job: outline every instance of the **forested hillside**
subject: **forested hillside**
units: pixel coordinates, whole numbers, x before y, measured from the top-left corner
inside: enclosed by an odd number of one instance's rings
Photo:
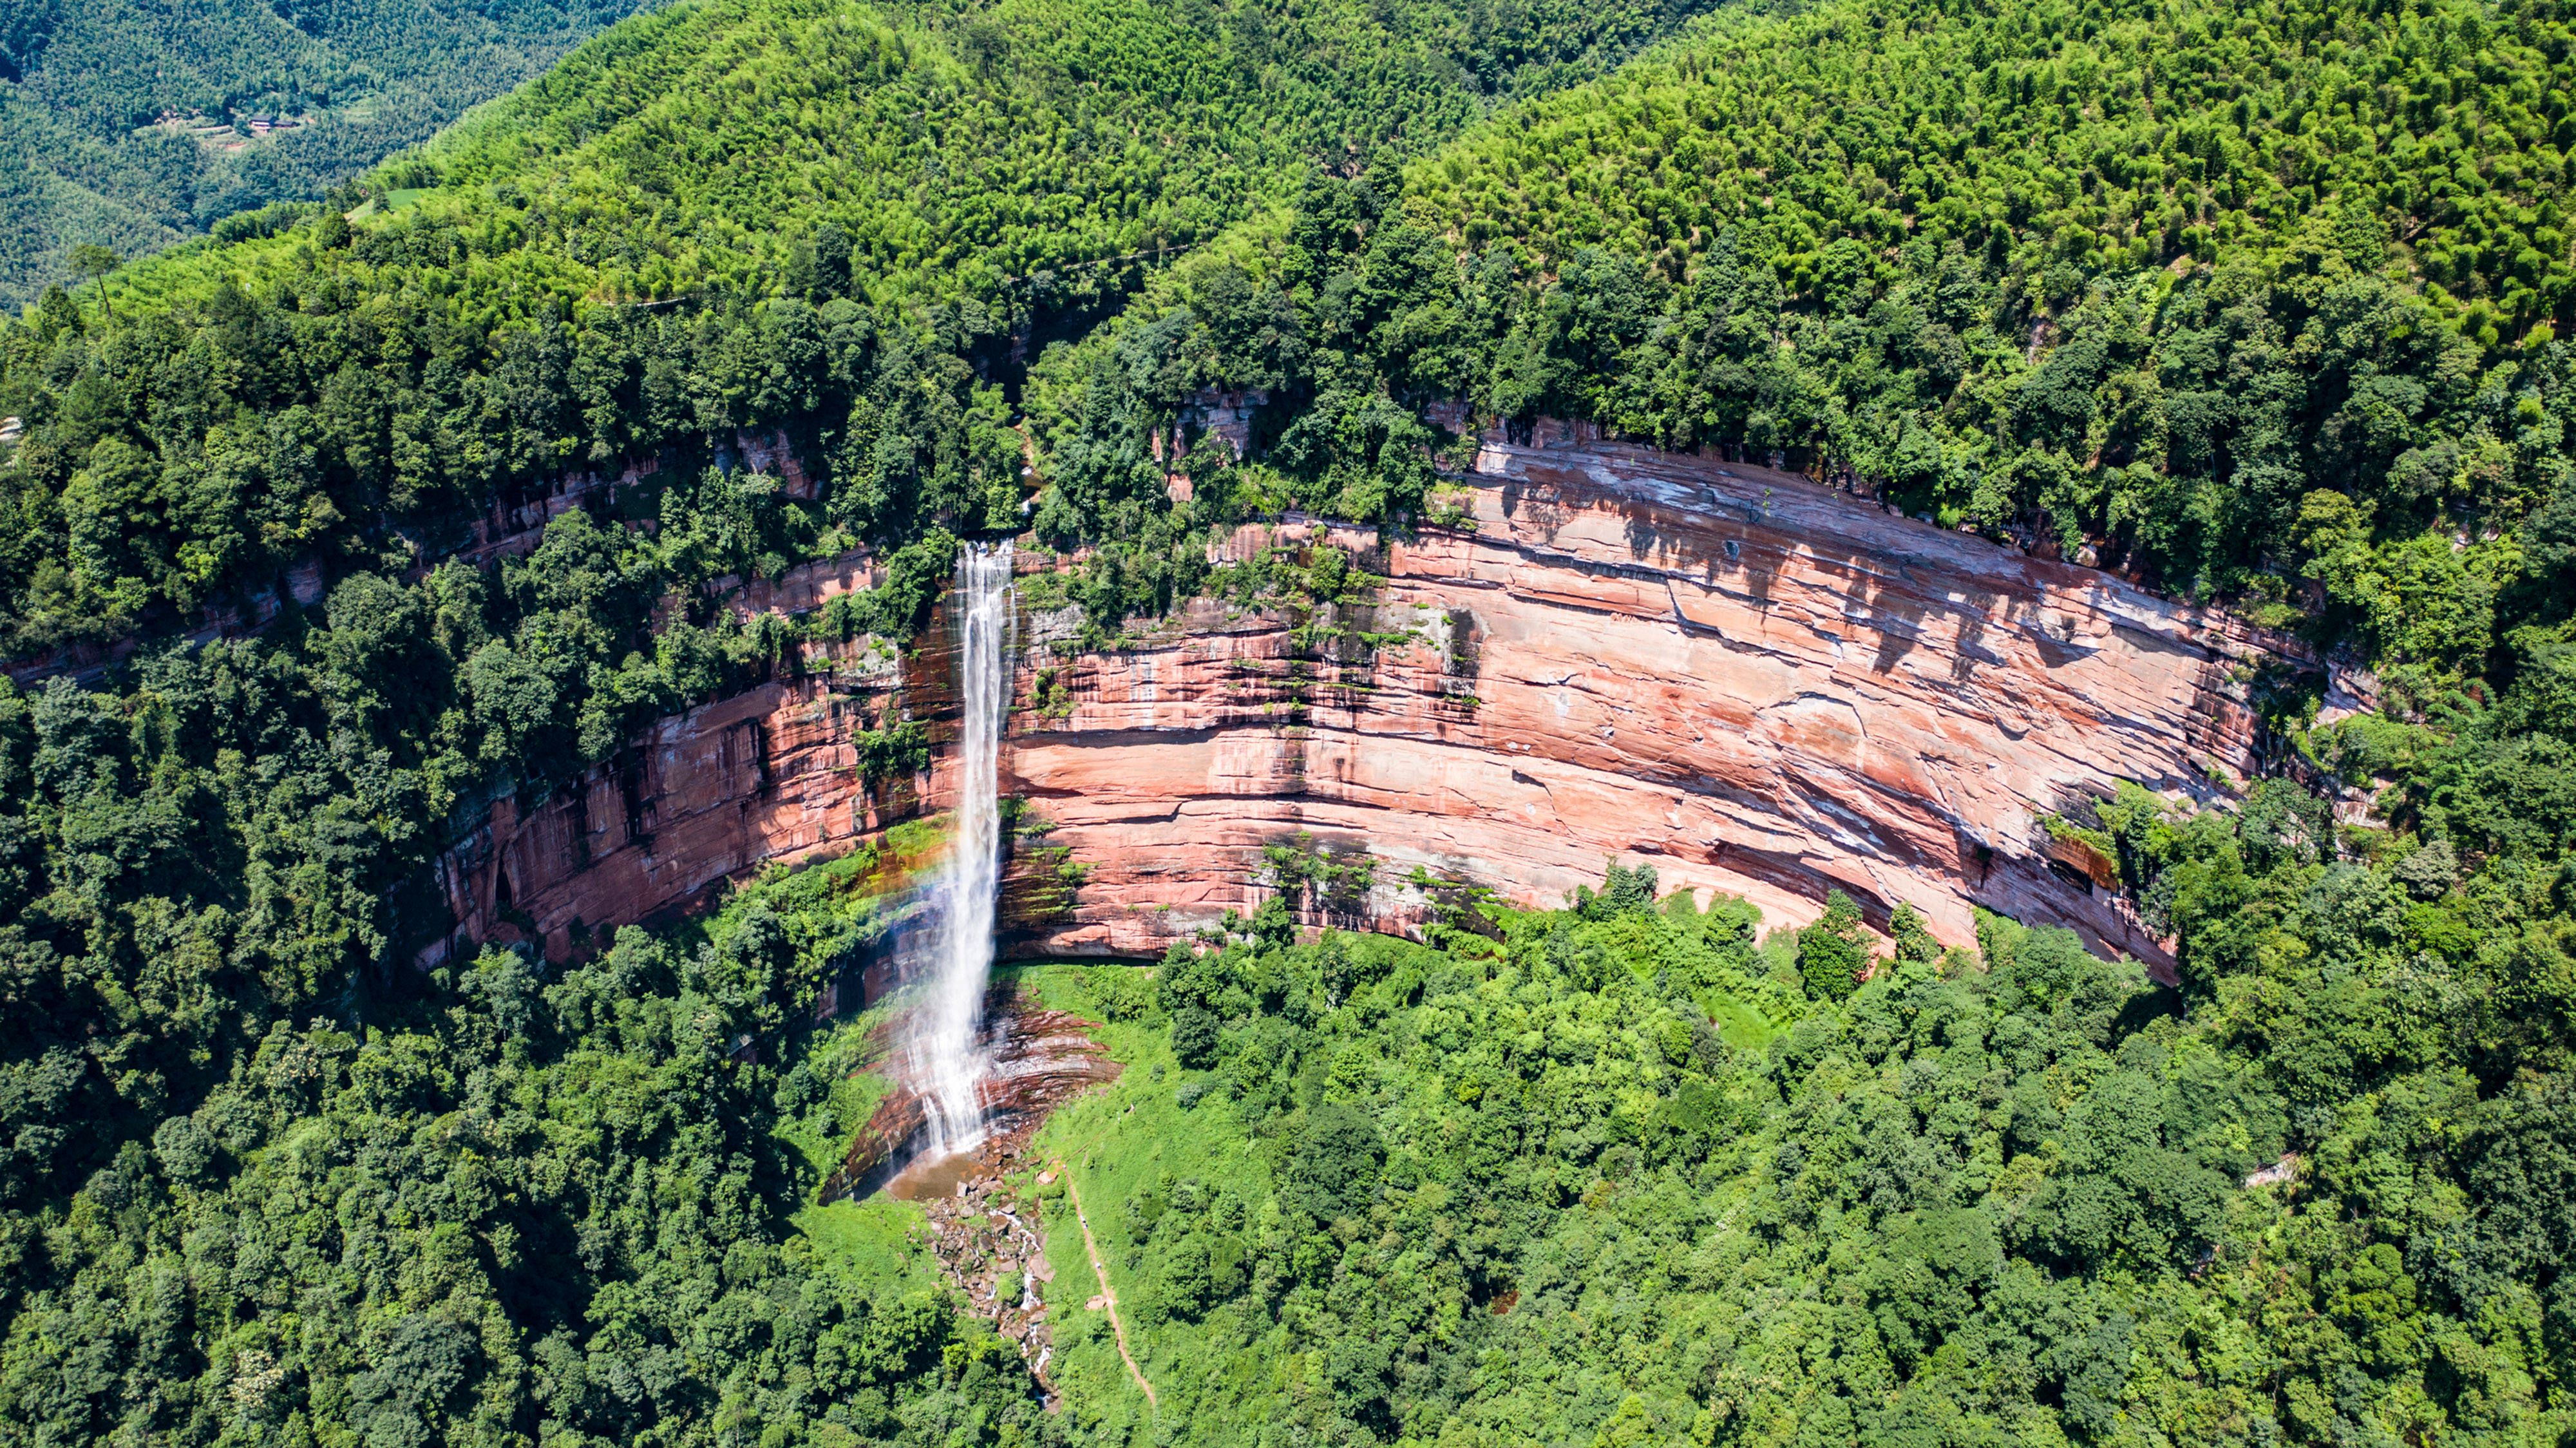
[[[0,307],[14,313],[68,273],[72,248],[102,245],[128,257],[180,240],[236,213],[286,201],[318,201],[328,189],[453,121],[470,106],[531,78],[584,37],[640,7],[628,0],[453,5],[391,0],[300,7],[208,0],[172,5],[25,0],[0,19]]]
[[[2563,904],[2511,868],[2463,879],[2448,845],[2409,843],[2344,861],[2316,801],[2276,781],[2236,816],[2182,815],[2141,797],[2119,808],[2135,881],[2175,891],[2174,927],[2203,965],[2179,995],[2086,954],[2071,935],[1985,918],[1978,951],[1944,951],[1899,920],[1896,953],[1855,989],[1860,946],[1848,915],[1767,936],[1741,901],[1656,900],[1652,871],[1613,871],[1600,893],[1555,916],[1489,911],[1435,949],[1348,935],[1290,948],[1284,921],[1252,920],[1220,949],[1175,949],[1152,981],[1096,967],[1071,1001],[1124,1024],[1109,1035],[1134,1062],[1113,1094],[1066,1109],[1046,1139],[1074,1168],[1173,1441],[1705,1444],[2558,1443],[2570,1429],[2576,1334]],[[1091,1374],[1106,1437],[1146,1423],[1091,1315],[1059,1329],[1068,1379]],[[2289,1149],[2306,1164],[2247,1187]]]
[[[1422,421],[1425,404],[1464,398],[1481,428],[1575,415],[1649,442],[1788,453],[1912,513],[2119,566],[2373,662],[2388,709],[2315,729],[2312,698],[2263,697],[2289,764],[2232,811],[2187,816],[2133,791],[2057,822],[2099,848],[2182,961],[2178,992],[1996,920],[1973,957],[1903,930],[1877,970],[1848,912],[1769,940],[1740,905],[1680,908],[1625,871],[1567,916],[1460,916],[1437,948],[1285,937],[1276,911],[1151,978],[1095,972],[1081,986],[1143,1072],[1059,1124],[1087,1163],[1175,1438],[1336,1441],[2552,1443],[2570,1434],[2576,1317],[2570,852],[2576,845],[2576,480],[2567,208],[2572,24],[2555,3],[1826,5],[1717,15],[1614,71],[1686,17],[1662,6],[1157,5],[1065,0],[874,10],[807,0],[706,0],[633,20],[319,215],[288,208],[41,303],[0,338],[0,648],[15,660],[144,638],[129,663],[0,695],[0,1442],[1019,1442],[1119,1426],[1115,1367],[1062,1418],[1032,1413],[1011,1357],[796,1232],[806,1147],[853,1126],[793,1065],[840,1048],[791,1030],[858,906],[817,875],[677,941],[631,936],[577,970],[501,954],[425,979],[400,966],[440,920],[424,867],[482,800],[539,797],[661,714],[792,666],[799,635],[911,637],[966,533],[1011,528],[1094,549],[1072,594],[1099,629],[1203,587],[1210,531],[1287,506],[1420,527],[1465,444]],[[650,456],[661,480],[485,569],[445,557],[490,500]],[[738,623],[702,587],[865,544],[888,564],[884,586],[802,619]],[[1172,429],[1208,387],[1261,393],[1252,454],[1184,435],[1174,502]],[[325,590],[251,638],[174,641],[302,566]],[[819,495],[728,465],[744,428],[785,429]],[[2372,791],[2377,823],[2338,822],[2330,793]]]
[[[1786,450],[1911,512],[2131,568],[2164,588],[2363,641],[2380,659],[2455,679],[2482,672],[2505,633],[2525,566],[2558,567],[2576,422],[2563,330],[2576,321],[2566,154],[2576,140],[2569,24],[2551,8],[2027,4],[1970,14],[1942,4],[1826,7],[1790,19],[1740,19],[1600,84],[1516,109],[1434,157],[1346,184],[1319,178],[1291,220],[1246,239],[1253,291],[1276,291],[1296,346],[1249,352],[1232,341],[1245,275],[1185,269],[1052,366],[1039,420],[1056,443],[1063,528],[1158,487],[1149,440],[1197,387],[1260,387],[1279,393],[1266,462],[1298,503],[1366,516],[1417,511],[1431,479],[1418,405],[1463,397],[1485,418],[1578,417],[1661,446]]]
[[[713,0],[622,26],[526,93],[386,174],[387,191],[355,225],[328,214],[241,246],[187,250],[40,307],[8,336],[0,409],[26,419],[0,555],[9,654],[188,621],[205,602],[256,588],[308,553],[370,563],[386,523],[438,542],[498,492],[674,447],[703,460],[738,427],[796,425],[820,467],[846,475],[832,512],[855,533],[901,542],[941,517],[979,527],[994,486],[1016,505],[1016,464],[996,448],[1001,399],[976,373],[1033,320],[1061,325],[1122,294],[1150,256],[1209,241],[1231,220],[1289,194],[1313,155],[1395,154],[1460,127],[1484,104],[1481,78],[1444,49],[1452,19],[1426,10],[1426,36],[1355,7],[1289,15],[1248,6],[1221,28],[1145,4],[1016,4],[973,16],[896,18],[805,0]],[[1585,63],[1664,23],[1663,12],[1636,4],[1529,10],[1457,42],[1510,77]]]
[[[425,871],[454,824],[499,794],[535,800],[656,715],[739,688],[792,657],[796,634],[911,636],[951,564],[956,533],[1017,517],[1021,445],[988,367],[1008,350],[1010,309],[1114,302],[1148,261],[1289,195],[1314,155],[1400,153],[1454,132],[1511,89],[1598,70],[1676,17],[1646,6],[1534,7],[1470,26],[1442,7],[1168,14],[1154,7],[898,13],[785,4],[686,7],[614,30],[546,86],[370,182],[356,218],[270,210],[234,242],[187,246],[42,303],[0,333],[0,411],[25,425],[0,459],[8,658],[143,635],[135,658],[92,683],[0,684],[0,1040],[2,1442],[731,1442],[744,1430],[802,1441],[1046,1441],[1014,1358],[811,1252],[787,1220],[814,1181],[770,1140],[780,1039],[841,947],[637,946],[578,980],[503,962],[424,980],[406,962],[444,922]],[[566,514],[532,553],[486,570],[439,558],[494,496],[659,453],[658,485],[627,496],[632,517]],[[888,551],[886,583],[815,618],[745,627],[700,589],[866,540]],[[245,639],[172,643],[209,606],[245,607],[300,563],[323,570],[325,597]],[[738,428],[786,425],[829,486],[811,503],[725,463]],[[1005,139],[1020,180],[977,171]]]
[[[954,1314],[890,1205],[811,1207],[811,1190],[871,1101],[843,1072],[865,1049],[864,1023],[809,1034],[814,993],[869,921],[866,853],[748,894],[702,924],[662,939],[629,928],[589,966],[541,973],[522,955],[497,951],[406,1003],[378,994],[356,1020],[279,1021],[153,1131],[99,1164],[68,1211],[10,1240],[17,1259],[0,1388],[13,1409],[0,1441],[67,1445],[132,1439],[237,1445],[734,1443],[733,1424],[756,1423],[776,1441],[1042,1444],[1059,1441],[1014,1347]]]
[[[1006,316],[1051,315],[1122,281],[1116,265],[1204,242],[1260,204],[1280,201],[1303,169],[1413,153],[1456,132],[1499,98],[1597,70],[1703,5],[1541,3],[1481,22],[1446,5],[1175,8],[1123,0],[896,7],[879,14],[831,3],[725,0],[626,28],[431,147],[414,176],[443,178],[452,197],[522,197],[539,246],[587,268],[594,295],[633,300],[690,295],[711,284],[756,293],[783,282],[790,293],[855,283],[862,296],[965,295]]]

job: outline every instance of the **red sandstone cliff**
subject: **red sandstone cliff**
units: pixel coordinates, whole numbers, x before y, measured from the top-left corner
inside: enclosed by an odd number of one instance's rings
[[[1898,901],[1914,903],[1944,941],[1966,942],[1974,902],[2161,962],[2164,953],[2076,860],[2050,868],[2040,814],[2122,777],[2206,800],[2219,792],[2208,771],[2246,772],[2256,729],[2240,678],[2276,646],[2226,615],[2160,601],[2101,573],[2029,558],[1764,469],[1601,446],[1573,449],[1486,448],[1473,489],[1474,532],[1434,531],[1380,548],[1374,534],[1304,523],[1243,533],[1232,548],[1327,535],[1388,578],[1363,624],[1407,640],[1347,664],[1313,657],[1283,618],[1200,600],[1123,652],[1065,657],[1034,643],[1021,678],[1054,667],[1071,710],[1018,715],[1007,746],[1005,787],[1052,824],[1048,856],[1015,869],[1017,952],[1144,953],[1264,897],[1264,848],[1294,842],[1340,856],[1339,892],[1314,912],[1347,925],[1406,929],[1429,913],[1418,878],[1481,885],[1518,902],[1552,904],[1614,859],[1655,865],[1664,885],[1745,894],[1776,924],[1812,919],[1830,885],[1851,890],[1880,922]],[[631,921],[769,860],[836,851],[885,821],[857,785],[850,733],[889,705],[895,680],[882,668],[785,681],[663,723],[631,756],[523,820],[505,802],[445,871],[464,936],[509,938],[524,926],[568,950],[574,926]],[[945,664],[929,649],[910,670],[913,711],[936,716]],[[1044,896],[1058,849],[1085,873],[1068,907]],[[887,809],[942,803],[944,769]]]

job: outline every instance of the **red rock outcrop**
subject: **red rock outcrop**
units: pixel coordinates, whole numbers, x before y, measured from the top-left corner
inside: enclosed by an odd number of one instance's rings
[[[2051,870],[2042,814],[2123,777],[2205,800],[2251,766],[2256,727],[2240,676],[2281,649],[2232,617],[2156,599],[2099,572],[2035,560],[1764,469],[1603,446],[1574,450],[1487,447],[1472,494],[1475,531],[1435,531],[1376,550],[1373,536],[1313,526],[1281,530],[1358,547],[1386,578],[1370,627],[1411,636],[1364,665],[1302,664],[1282,622],[1197,602],[1173,628],[1128,652],[1066,661],[1074,707],[1057,721],[1023,715],[1008,758],[1014,786],[1059,827],[1048,838],[1089,868],[1073,914],[1037,944],[1132,954],[1260,899],[1265,849],[1302,835],[1371,864],[1366,890],[1345,889],[1351,924],[1418,921],[1429,903],[1414,876],[1481,885],[1521,902],[1552,903],[1614,861],[1655,865],[1663,885],[1741,893],[1787,924],[1812,919],[1829,887],[1849,890],[1881,924],[1898,901],[1913,903],[1945,942],[1972,939],[1971,904],[2073,927],[2096,943],[2160,962],[2166,952],[2077,867]]]
[[[2074,927],[2094,943],[2162,962],[2165,952],[2083,862],[2052,851],[2039,819],[2122,778],[2206,801],[2255,763],[2247,678],[2289,651],[2230,616],[2157,599],[2102,573],[2034,559],[1769,470],[1594,444],[1578,448],[1487,447],[1461,503],[1475,524],[1396,541],[1310,522],[1244,531],[1228,551],[1328,539],[1386,578],[1362,616],[1340,620],[1379,638],[1377,649],[1317,647],[1309,622],[1200,599],[1116,653],[1068,653],[1032,618],[1020,698],[1051,668],[1057,701],[1013,719],[1004,784],[1054,827],[1011,873],[1016,953],[1144,954],[1266,896],[1274,846],[1330,855],[1336,868],[1300,897],[1310,922],[1409,930],[1431,916],[1444,882],[1549,905],[1614,861],[1654,865],[1664,886],[1741,893],[1789,925],[1814,917],[1830,887],[1850,891],[1876,921],[1911,902],[1943,941],[1969,941],[1972,904]],[[524,820],[500,803],[487,830],[450,860],[449,891],[467,935],[539,934],[566,949],[574,926],[639,918],[767,861],[842,849],[896,813],[945,801],[945,765],[883,809],[858,790],[849,734],[890,705],[896,680],[882,667],[778,683],[664,723],[626,760]],[[945,666],[931,646],[907,670],[914,715],[938,718]]]
[[[854,660],[819,659],[819,671],[764,684],[743,694],[661,721],[619,756],[525,813],[511,795],[492,800],[484,819],[437,864],[438,883],[457,926],[418,955],[417,965],[432,967],[465,941],[533,939],[558,960],[604,939],[609,930],[702,901],[712,888],[773,863],[833,857],[920,808],[909,779],[880,794],[863,787],[853,736],[883,719],[899,681],[894,659],[861,654]],[[889,880],[898,884],[908,861],[889,861]]]

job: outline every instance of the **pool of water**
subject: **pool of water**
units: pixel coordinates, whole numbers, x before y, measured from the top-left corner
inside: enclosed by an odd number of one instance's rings
[[[979,1172],[980,1164],[977,1153],[971,1150],[938,1156],[921,1155],[906,1163],[883,1187],[884,1194],[899,1200],[917,1201],[958,1196],[967,1182]]]

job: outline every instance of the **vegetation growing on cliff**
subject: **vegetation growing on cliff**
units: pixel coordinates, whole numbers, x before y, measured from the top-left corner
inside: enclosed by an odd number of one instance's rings
[[[426,871],[455,824],[504,791],[539,799],[658,715],[794,663],[800,637],[909,636],[949,571],[953,534],[1015,517],[1020,444],[976,362],[997,347],[998,294],[955,296],[959,247],[1009,263],[1077,261],[1208,233],[1291,180],[1280,144],[1381,144],[1465,122],[1482,92],[1613,52],[1671,18],[1646,6],[1535,7],[1468,34],[1444,8],[1240,16],[1214,40],[1152,8],[955,15],[702,5],[621,31],[507,115],[379,182],[367,215],[275,216],[283,230],[149,261],[0,329],[0,408],[25,434],[0,446],[0,589],[6,656],[143,641],[96,683],[0,684],[0,1305],[0,1441],[723,1442],[745,1423],[801,1440],[947,1438],[950,1427],[1047,1438],[943,1314],[838,1281],[786,1228],[798,1177],[765,1139],[780,1077],[733,1054],[743,1010],[775,1026],[811,1003],[803,956],[732,957],[630,942],[571,976],[496,957],[414,988],[410,953],[443,924]],[[882,545],[883,583],[799,621],[741,621],[706,590],[866,539]],[[481,566],[443,557],[489,507],[630,459],[663,464],[647,481],[553,519],[529,552]],[[1002,132],[1074,155],[1093,183],[1070,215],[1018,212],[1013,234],[979,211],[978,146]],[[741,191],[817,134],[832,140],[827,190],[847,220],[889,218],[891,176],[923,181],[898,255],[852,246],[822,200]],[[1123,186],[1140,123],[1201,91],[1203,126],[1146,194]],[[738,430],[787,424],[824,492],[809,503],[738,460]],[[276,618],[249,638],[186,642],[209,604]],[[1207,47],[1281,47],[1275,64],[1171,65]],[[1066,296],[1116,295],[1114,266],[1068,279]],[[322,593],[303,607],[285,575],[315,568]],[[643,129],[585,135],[632,102]]]
[[[1234,519],[1293,507],[1404,526],[1454,454],[1420,406],[1457,397],[1506,426],[1569,413],[1665,444],[1807,449],[1912,511],[2076,546],[2369,652],[2390,675],[2392,712],[2312,732],[2278,711],[2298,760],[2233,814],[2186,817],[2131,791],[2081,821],[2182,956],[2179,994],[1999,921],[1971,960],[1906,931],[1878,969],[1849,919],[1761,947],[1744,909],[1658,909],[1640,878],[1437,950],[1341,939],[1296,947],[1275,907],[1216,950],[1093,991],[1156,1066],[1124,1088],[1168,1156],[1101,1109],[1078,1119],[1155,1362],[1205,1437],[1573,1441],[2554,1441],[2571,1433],[2570,848],[2576,848],[2576,468],[2570,468],[2569,20],[2554,3],[1837,5],[1725,19],[1596,86],[1548,100],[1690,7],[1040,3],[864,10],[787,0],[708,0],[616,29],[543,83],[371,182],[358,219],[290,211],[41,304],[0,338],[0,603],[1,653],[147,642],[98,686],[0,687],[0,1441],[713,1442],[1048,1437],[1006,1352],[811,1253],[787,1223],[836,1096],[761,1046],[810,1006],[831,901],[746,907],[695,941],[621,937],[597,962],[558,970],[501,953],[412,982],[428,860],[483,799],[554,789],[654,716],[792,664],[799,637],[910,633],[965,531],[1017,525],[1031,440],[1040,538],[1098,547],[1074,597],[1103,632],[1206,586],[1337,600],[1348,574],[1209,573],[1191,541]],[[705,590],[868,541],[887,581],[801,622],[740,623]],[[481,568],[442,559],[493,505],[651,458],[653,477],[554,519],[531,553]],[[1264,394],[1248,457],[1180,422],[1210,386]],[[738,465],[742,432],[785,428],[817,496]],[[254,639],[168,641],[263,594],[279,616]],[[2378,789],[2393,831],[2340,829],[2325,785]],[[1291,851],[1271,883],[1330,896],[1354,866]],[[1033,369],[1012,415],[1013,347],[1063,337]],[[889,728],[874,758],[901,768],[920,742]],[[1439,150],[1499,95],[1527,102]],[[1115,1427],[1110,1387],[1072,1420]],[[2288,1186],[2241,1183],[2296,1151]]]
[[[496,498],[667,454],[687,477],[727,454],[740,430],[790,427],[849,539],[908,542],[939,521],[962,532],[1013,519],[1021,448],[992,372],[1020,327],[1071,327],[1130,286],[1151,258],[1187,248],[1288,193],[1316,153],[1400,154],[1454,133],[1499,88],[1600,64],[1682,14],[1646,5],[1541,5],[1469,31],[1443,6],[1282,12],[1247,3],[1216,27],[1154,5],[1030,0],[976,11],[867,11],[804,0],[710,0],[618,26],[533,87],[372,179],[382,197],[353,225],[324,214],[263,238],[168,256],[42,303],[0,335],[0,409],[26,428],[0,490],[0,647],[13,657],[51,644],[191,625],[201,607],[256,592],[301,558],[338,572],[373,565],[396,533],[439,552]]]
[[[1184,452],[1202,497],[1250,495],[1361,518],[1421,516],[1437,444],[1418,409],[1451,398],[1509,430],[1542,415],[1586,419],[1650,444],[1788,452],[1915,513],[2125,563],[2177,593],[2229,596],[2263,617],[2358,640],[2381,661],[2456,680],[2501,663],[2516,609],[2567,594],[2558,539],[2576,502],[2576,362],[2560,335],[2576,322],[2576,257],[2568,225],[2576,63],[2567,18],[2551,5],[2141,5],[2030,0],[1973,8],[1929,1],[1722,20],[1601,82],[1513,109],[1434,155],[1351,179],[1314,177],[1289,217],[1260,227],[1223,263],[1183,266],[1117,323],[1049,362],[1032,396],[1055,487],[1038,525],[1096,533],[1124,507],[1157,511],[1163,470],[1150,449],[1203,387],[1265,390],[1254,488],[1235,481],[1228,450]]]
[[[2185,818],[2131,790],[2091,818],[2153,926],[2177,935],[2184,987],[2170,994],[2080,956],[2063,937],[1989,924],[1984,961],[1937,960],[1914,933],[1855,991],[1850,937],[1826,928],[1766,957],[1694,946],[1695,915],[1529,920],[1435,956],[1358,940],[1292,950],[1274,929],[1164,969],[1170,1079],[1128,1076],[1119,1110],[1068,1118],[1104,1201],[1165,1395],[1214,1443],[1295,1429],[1357,1441],[2555,1441],[2576,1411],[2565,1106],[2575,968],[2561,866],[2576,838],[2565,671],[2571,454],[2565,18],[2547,7],[2148,9],[1851,7],[1727,26],[1575,94],[1531,104],[1409,168],[1312,181],[1292,214],[1177,267],[1114,324],[1042,361],[1028,395],[1048,466],[1039,530],[1140,539],[1102,572],[1150,577],[1189,526],[1280,503],[1360,517],[1419,513],[1444,444],[1417,409],[1454,396],[1502,423],[1571,415],[1665,445],[1802,449],[1911,512],[2078,548],[2369,654],[2391,684],[2392,713],[2306,734],[2284,709],[2302,780],[2259,781],[2241,812]],[[1174,428],[1207,387],[1266,391],[1247,460]],[[2320,789],[2375,789],[2396,830],[2342,830]],[[1179,457],[1193,499],[1165,505],[1162,458]]]

